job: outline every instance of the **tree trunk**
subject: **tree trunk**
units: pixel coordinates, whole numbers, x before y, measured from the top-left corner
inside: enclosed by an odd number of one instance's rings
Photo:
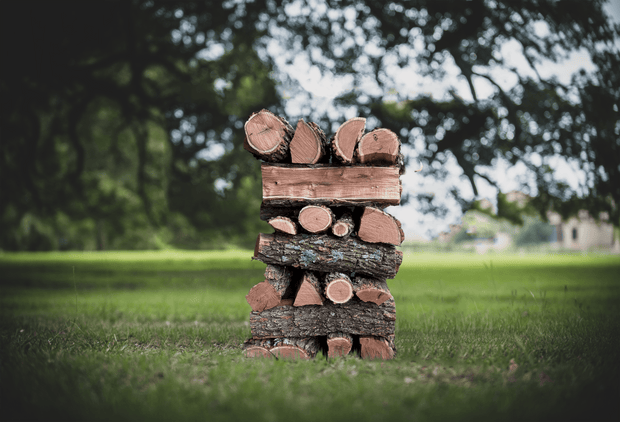
[[[265,274],[265,280],[251,288],[249,292],[246,296],[246,300],[251,307],[253,311],[260,311],[272,308],[278,305],[282,298],[292,279],[292,272],[289,268],[275,265],[268,265]]]
[[[298,231],[296,223],[288,217],[279,216],[271,219],[268,222],[275,230],[292,235],[296,235]]]
[[[364,302],[371,302],[380,305],[386,301],[386,300],[393,299],[386,282],[384,279],[375,279],[360,277],[355,277],[352,284],[355,295]]]
[[[357,297],[344,304],[333,304],[328,302],[321,306],[307,306],[303,307],[287,306],[280,306],[260,312],[250,312],[250,325],[252,336],[256,338],[283,337],[305,337],[326,336],[332,333],[341,332],[354,335],[389,337],[395,333],[395,310],[394,301],[387,301],[380,305],[362,302]]]
[[[404,241],[404,233],[398,220],[389,214],[377,208],[370,207],[366,207],[360,220],[358,232],[358,237],[363,240],[370,243],[385,243],[398,246]]]
[[[250,152],[256,157],[265,161],[278,162],[284,161],[289,156],[289,145],[294,132],[292,126],[283,118],[275,115],[268,110],[264,109],[252,114],[245,124],[244,128],[246,137],[244,143],[244,148]]]
[[[328,352],[328,357],[331,358],[345,356],[349,354],[353,345],[353,338],[351,335],[344,333],[340,332],[338,333],[333,333],[329,334],[327,338]]]
[[[397,135],[389,129],[380,128],[372,131],[364,135],[359,142],[356,152],[356,158],[360,163],[367,164],[381,163],[388,165],[393,165],[398,163],[400,154],[400,142]]]
[[[305,272],[295,296],[294,306],[317,305],[323,305],[324,298],[321,292],[322,291],[320,282],[317,276],[310,272]]]
[[[262,163],[263,203],[272,206],[299,206],[307,204],[322,204],[331,206],[344,205],[356,206],[361,205],[368,205],[381,207],[400,204],[401,190],[398,167],[354,166],[342,166],[338,167],[321,165],[287,165]]]
[[[350,213],[345,213],[342,217],[335,222],[332,227],[332,232],[335,236],[342,237],[347,237],[353,232],[354,228],[354,222],[352,217]]]
[[[261,261],[267,264],[284,265],[315,271],[353,273],[379,278],[393,278],[397,273],[402,260],[402,253],[390,245],[369,244],[354,238],[341,239],[328,235],[315,235],[311,236],[303,235],[292,236],[277,233],[271,234],[260,233],[257,239],[253,258]]]
[[[363,132],[364,132],[366,119],[361,117],[357,117],[350,119],[341,125],[332,139],[332,149],[335,157],[344,164],[351,164],[354,158],[354,154],[356,146],[362,137]]]
[[[323,131],[315,123],[311,122],[306,123],[303,119],[299,119],[294,136],[290,144],[291,159],[292,163],[307,164],[315,164],[325,156],[328,141]]]
[[[272,357],[290,359],[308,359],[313,358],[320,349],[320,342],[316,337],[309,338],[256,338],[248,339],[243,346],[246,357]]]
[[[353,296],[353,288],[351,280],[346,274],[340,273],[328,273],[325,278],[325,296],[334,303],[339,304],[348,302]]]
[[[361,356],[364,359],[377,359],[388,360],[393,358],[395,354],[394,349],[390,345],[387,339],[381,337],[371,336],[360,336]]]
[[[335,219],[333,212],[328,207],[320,205],[308,205],[301,209],[299,213],[298,220],[299,224],[307,231],[314,234],[323,233],[327,231],[332,225]]]

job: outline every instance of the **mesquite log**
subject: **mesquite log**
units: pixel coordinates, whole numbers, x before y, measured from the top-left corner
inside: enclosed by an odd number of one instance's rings
[[[356,117],[348,120],[340,126],[331,141],[332,143],[332,149],[335,157],[343,163],[346,164],[350,164],[353,162],[355,149],[364,132],[366,119],[361,117]]]
[[[296,223],[288,217],[279,216],[277,217],[271,218],[268,222],[275,230],[292,235],[296,235],[298,232]]]
[[[353,286],[350,278],[346,274],[340,273],[328,273],[325,277],[325,296],[333,302],[337,304],[341,303],[345,303],[353,297]]]
[[[373,336],[360,336],[361,356],[364,359],[381,359],[385,360],[392,359],[395,353],[388,340],[384,338]]]
[[[355,295],[364,302],[372,302],[379,305],[390,299],[393,299],[388,287],[385,279],[379,279],[360,277],[358,276],[353,279],[352,284]]]
[[[380,209],[372,207],[366,207],[360,219],[358,231],[358,237],[363,240],[370,243],[385,243],[399,246],[404,240],[404,233],[402,229],[401,224],[397,219],[384,211]]]
[[[346,237],[350,235],[353,231],[355,227],[353,219],[351,213],[346,213],[332,225],[332,232],[335,236],[342,237]]]
[[[243,347],[246,357],[274,357],[279,358],[308,359],[313,358],[320,349],[320,343],[318,339],[314,337],[308,338],[255,338],[249,339],[244,343]]]
[[[398,251],[393,245],[370,244],[351,237],[344,239],[337,238],[329,235],[320,235],[306,236],[302,235],[292,236],[278,233],[270,234],[260,233],[257,239],[253,258],[268,264],[285,265],[315,271],[353,273],[379,278],[394,278],[402,261],[402,252]]]
[[[290,268],[276,265],[268,265],[265,271],[265,280],[251,288],[249,292],[246,296],[246,300],[251,307],[253,311],[260,311],[272,308],[278,305],[282,298],[292,279],[292,272]]]
[[[294,306],[317,305],[323,305],[324,298],[321,292],[322,290],[320,281],[316,275],[311,272],[304,272],[301,282],[295,296]]]
[[[344,333],[340,332],[338,333],[330,333],[327,338],[328,352],[328,357],[332,358],[335,357],[346,356],[350,352],[353,345],[353,338],[351,335]]]
[[[381,163],[389,165],[393,165],[398,162],[400,153],[400,142],[397,135],[389,129],[379,128],[364,135],[359,142],[356,152],[356,160],[364,164],[377,163]]]
[[[299,213],[298,220],[299,224],[307,231],[314,234],[323,233],[327,231],[332,225],[335,219],[334,213],[326,206],[318,205],[308,205],[301,209]]]
[[[323,131],[315,123],[311,122],[306,123],[303,119],[299,119],[293,138],[290,143],[291,161],[292,163],[315,164],[326,155],[326,147],[328,143],[327,139]]]
[[[294,133],[292,126],[283,118],[274,114],[268,110],[264,109],[260,111],[253,113],[244,125],[245,135],[244,148],[250,152],[256,157],[266,161],[279,162],[284,160],[288,157],[289,149],[289,145]]]

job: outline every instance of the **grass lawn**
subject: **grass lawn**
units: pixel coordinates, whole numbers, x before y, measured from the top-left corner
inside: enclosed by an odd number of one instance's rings
[[[327,360],[322,355],[311,361],[244,359],[239,345],[250,336],[247,291],[261,280],[265,265],[250,260],[251,251],[218,252],[139,252],[0,254],[0,412],[3,420],[250,420],[256,421],[391,420],[619,420],[620,372],[620,257],[599,255],[475,255],[408,253],[396,278],[388,282],[397,304],[396,358],[391,361],[364,361],[354,356]]]

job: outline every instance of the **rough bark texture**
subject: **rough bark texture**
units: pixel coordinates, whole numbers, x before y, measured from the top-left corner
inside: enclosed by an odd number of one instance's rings
[[[343,163],[350,164],[353,162],[355,149],[364,132],[366,119],[361,117],[356,117],[347,121],[340,126],[331,141],[332,143],[332,149],[335,157]]]
[[[260,111],[252,114],[245,124],[244,128],[246,137],[244,143],[244,148],[250,152],[256,157],[265,161],[280,162],[286,160],[289,154],[289,145],[294,133],[294,131],[290,124],[283,118],[275,115],[268,110],[264,109]]]
[[[316,275],[310,272],[304,272],[301,282],[295,296],[294,306],[319,305],[323,305],[324,297],[322,294],[322,290],[320,281]]]
[[[355,295],[364,302],[371,302],[380,305],[388,300],[393,299],[385,279],[380,279],[360,277],[359,276],[354,278],[352,284]]]
[[[325,336],[337,332],[342,332],[352,335],[377,336],[389,338],[395,331],[395,310],[394,301],[387,301],[381,305],[363,302],[355,298],[344,304],[336,304],[326,303],[322,306],[308,306],[304,307],[286,306],[280,306],[260,312],[250,312],[250,325],[252,336],[256,338],[283,337],[302,337]]]
[[[346,205],[369,205],[376,204],[380,206],[399,205],[402,190],[399,177],[399,169],[395,167],[365,166],[352,166],[296,165],[270,164],[264,162],[261,167],[262,173],[263,203],[273,206],[298,206],[307,204]]]
[[[390,165],[397,164],[400,154],[400,142],[397,135],[389,129],[379,128],[364,135],[359,142],[356,152],[356,160],[363,164],[380,163]]]
[[[315,271],[353,273],[379,278],[393,278],[397,273],[402,260],[402,253],[390,245],[370,244],[354,238],[341,239],[328,235],[320,235],[306,236],[302,235],[292,236],[278,233],[270,234],[260,233],[257,239],[253,258],[268,264],[291,266]]]
[[[329,334],[327,338],[328,352],[328,357],[331,358],[345,356],[350,353],[351,349],[353,345],[353,338],[351,335],[344,333],[341,332],[337,333],[333,333]]]
[[[285,267],[272,265],[268,265],[265,274],[265,280],[251,288],[249,292],[246,296],[246,300],[251,307],[253,311],[260,311],[272,308],[278,305],[290,283],[292,278],[292,271]]]
[[[373,336],[360,336],[361,356],[364,359],[377,359],[388,360],[393,358],[395,354],[395,350],[390,345],[388,340],[384,338]]]
[[[291,163],[310,164],[315,164],[321,160],[325,155],[328,142],[324,132],[313,122],[306,123],[303,119],[299,119],[294,136],[290,143]]]
[[[354,227],[354,222],[352,217],[350,213],[345,213],[342,217],[335,222],[332,227],[332,232],[335,236],[342,237],[346,237],[350,235],[353,231],[355,226]]]
[[[366,207],[360,219],[358,231],[358,237],[363,240],[370,243],[385,243],[399,246],[404,240],[404,233],[398,220],[394,217],[380,209],[372,207]]]
[[[328,273],[325,277],[325,296],[333,302],[339,304],[348,302],[353,296],[353,286],[350,278],[346,274],[340,273]]]
[[[287,217],[280,216],[270,219],[268,222],[275,230],[292,235],[296,235],[298,232],[297,228],[297,224],[291,219]]]
[[[246,357],[272,357],[290,359],[309,359],[314,357],[320,348],[320,341],[316,338],[313,337],[309,338],[252,338],[247,340],[243,346]]]
[[[314,234],[323,233],[327,231],[332,225],[335,219],[334,213],[326,206],[318,205],[308,205],[301,209],[299,213],[298,220],[299,224],[307,231]]]

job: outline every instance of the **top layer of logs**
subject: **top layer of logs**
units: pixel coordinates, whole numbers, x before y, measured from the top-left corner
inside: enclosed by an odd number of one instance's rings
[[[364,134],[366,118],[356,117],[343,123],[329,141],[324,133],[315,123],[299,120],[295,129],[283,118],[264,109],[252,114],[245,124],[245,137],[244,147],[257,158],[269,162],[279,163],[306,164],[328,163],[346,165],[353,164],[395,166],[403,169],[403,157],[400,150],[400,142],[397,135],[389,129],[380,128]]]

